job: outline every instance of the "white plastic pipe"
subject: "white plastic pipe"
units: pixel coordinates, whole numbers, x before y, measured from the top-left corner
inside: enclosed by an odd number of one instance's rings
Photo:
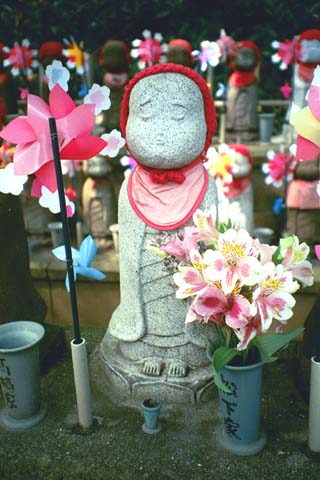
[[[92,416],[91,397],[89,375],[86,345],[85,339],[81,339],[81,344],[75,344],[73,339],[71,342],[71,347],[74,377],[78,412],[79,424],[85,428],[89,428],[92,424]]]
[[[311,451],[316,452],[320,452],[320,357],[311,357],[311,368],[310,389],[309,412],[309,435],[308,444]]]

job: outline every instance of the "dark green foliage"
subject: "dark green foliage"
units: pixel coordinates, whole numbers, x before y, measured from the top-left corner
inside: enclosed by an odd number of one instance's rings
[[[71,35],[78,41],[83,41],[87,51],[97,52],[107,39],[114,38],[126,41],[129,45],[134,38],[141,38],[142,31],[147,28],[153,32],[161,32],[166,42],[173,38],[184,38],[190,41],[195,50],[202,39],[217,40],[221,27],[236,40],[249,39],[257,43],[262,52],[261,81],[259,85],[260,98],[282,98],[279,88],[286,80],[290,81],[291,71],[279,71],[278,66],[272,64],[270,58],[273,51],[270,45],[272,40],[283,40],[298,34],[307,29],[320,27],[320,3],[312,0],[290,0],[286,2],[275,0],[210,0],[205,2],[190,0],[119,0],[88,0],[84,2],[77,0],[8,0],[1,3],[0,14],[1,30],[0,41],[9,46],[16,40],[29,39],[33,48],[38,48],[43,41],[51,39],[60,40]],[[215,80],[224,81],[226,76],[225,66],[219,66],[216,70]]]

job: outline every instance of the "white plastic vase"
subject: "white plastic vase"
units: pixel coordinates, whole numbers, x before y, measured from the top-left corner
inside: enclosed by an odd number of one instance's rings
[[[46,414],[46,406],[41,402],[40,395],[40,374],[39,351],[39,342],[43,338],[45,331],[44,327],[36,322],[26,321],[17,321],[0,325],[0,380],[1,388],[5,404],[5,409],[0,412],[0,425],[6,429],[13,430],[22,430],[30,428],[40,422]]]

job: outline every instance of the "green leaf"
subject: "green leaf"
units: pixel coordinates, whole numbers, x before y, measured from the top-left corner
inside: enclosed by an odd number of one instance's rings
[[[228,394],[229,393],[231,393],[231,390],[225,384],[222,380],[220,374],[214,370],[214,381],[217,387],[224,392]]]
[[[252,342],[252,345],[255,345],[258,349],[260,353],[262,360],[266,362],[271,362],[277,359],[276,357],[273,357],[273,354],[286,346],[291,340],[302,332],[305,328],[299,327],[290,332],[286,333],[276,333],[259,336],[256,336]]]
[[[215,383],[218,388],[226,393],[230,393],[230,389],[224,384],[219,373],[220,370],[232,360],[235,356],[240,353],[235,349],[222,346],[220,347],[214,352],[212,360],[212,364],[214,375],[214,379]]]
[[[272,257],[272,261],[276,264],[280,264],[283,259],[283,257],[281,253],[281,248],[282,247],[278,246]]]
[[[239,351],[233,348],[229,348],[224,346],[221,346],[214,352],[213,357],[212,364],[214,369],[218,372],[226,365],[237,355],[239,354]]]
[[[292,236],[290,236],[280,239],[280,245],[281,249],[285,249],[285,250],[291,247],[294,243],[294,236],[290,235]]]

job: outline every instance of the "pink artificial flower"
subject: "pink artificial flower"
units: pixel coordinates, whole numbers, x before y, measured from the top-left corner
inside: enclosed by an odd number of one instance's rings
[[[72,202],[74,202],[77,196],[77,194],[76,190],[72,187],[68,187],[65,191],[65,194],[68,199]]]
[[[4,47],[3,51],[9,55],[3,62],[4,67],[11,66],[11,71],[13,76],[18,76],[21,70],[28,78],[32,75],[32,71],[30,67],[38,67],[38,62],[34,58],[38,51],[29,49],[30,43],[26,38],[21,42],[21,46],[18,42],[15,42],[12,48]]]
[[[320,245],[315,245],[315,252],[318,259],[319,261],[320,259]]]
[[[25,100],[27,97],[29,93],[29,89],[27,88],[19,88],[20,94],[19,96],[21,100]]]
[[[262,172],[266,174],[265,183],[267,184],[271,184],[277,188],[282,186],[284,178],[286,177],[288,181],[292,180],[295,163],[293,162],[294,158],[292,154],[285,155],[284,151],[282,151],[278,154],[271,150],[267,152],[268,163],[264,163],[262,166]]]
[[[296,292],[299,288],[298,282],[294,281],[291,272],[285,271],[281,264],[277,265],[271,262],[269,262],[262,266],[261,277],[259,283],[260,287],[253,292],[253,300],[256,304],[261,320],[261,330],[266,332],[271,325],[273,318],[274,318],[281,322],[286,322],[293,314],[292,309],[296,302],[294,298],[291,294]]]
[[[142,34],[146,40],[135,39],[132,43],[135,48],[131,50],[131,56],[135,58],[140,58],[139,65],[141,69],[147,66],[151,66],[160,61],[160,57],[164,50],[163,46],[161,45],[162,37],[161,33],[156,33],[153,39],[150,30],[143,30]]]
[[[297,280],[304,286],[309,286],[313,285],[313,279],[312,266],[311,262],[307,261],[306,259],[310,251],[309,246],[304,242],[300,244],[298,237],[294,235],[294,242],[292,246],[281,252],[284,257],[282,264],[285,270],[291,272],[293,277]],[[281,238],[280,243],[280,248],[283,242]]]
[[[219,236],[218,243],[218,250],[214,250],[208,249],[204,254],[204,263],[209,266],[204,270],[204,277],[209,281],[221,281],[221,286],[223,291],[226,295],[231,293],[234,289],[237,282],[240,281],[243,285],[252,286],[259,280],[261,268],[261,264],[255,256],[256,253],[254,241],[246,230],[242,229],[238,231],[234,229],[230,229]]]
[[[200,62],[200,68],[202,72],[206,72],[208,65],[213,67],[217,66],[219,62],[219,58],[221,57],[221,53],[219,45],[217,42],[212,42],[205,40],[200,43],[201,49],[198,55],[198,59]]]
[[[226,62],[230,56],[231,55],[235,52],[237,45],[237,44],[230,36],[226,35],[225,29],[221,29],[220,36],[217,42],[219,46],[221,55],[221,60],[222,62]]]
[[[287,83],[289,82],[285,82],[285,84],[279,88],[282,94],[285,99],[290,99],[291,97],[292,91],[292,87]]]
[[[297,48],[298,41],[298,37],[291,40],[285,38],[284,42],[280,42],[276,41],[272,42],[272,47],[278,49],[278,52],[272,55],[272,62],[276,63],[280,62],[280,69],[282,70],[287,69],[289,65],[296,63],[300,58],[300,53],[299,48]]]
[[[91,104],[76,106],[71,97],[57,83],[49,94],[49,106],[39,97],[29,94],[27,116],[21,116],[13,120],[0,131],[0,136],[8,141],[17,145],[14,155],[14,170],[16,175],[24,175],[35,174],[37,178],[32,190],[32,196],[41,196],[41,187],[45,186],[53,193],[57,188],[48,118],[54,117],[56,121],[60,155],[61,159],[86,160],[96,155],[106,146],[106,142],[98,137],[89,135],[94,128],[94,110],[95,106]]]

